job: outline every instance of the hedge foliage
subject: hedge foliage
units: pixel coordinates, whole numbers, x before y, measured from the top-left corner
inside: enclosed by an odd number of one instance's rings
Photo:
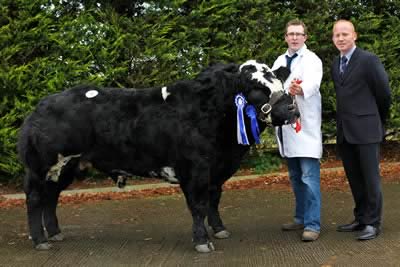
[[[388,71],[393,95],[393,102],[388,129],[399,129],[400,121],[399,110],[400,71],[398,60],[400,53],[400,1],[383,0],[379,1],[345,0],[339,1],[325,0],[313,1],[226,0],[192,1],[176,0],[142,1],[114,0],[0,0],[0,149],[0,182],[20,176],[22,171],[17,159],[15,146],[18,129],[24,118],[39,100],[44,96],[84,82],[105,86],[128,87],[144,87],[169,83],[180,79],[192,77],[211,62],[219,61],[240,63],[248,59],[257,59],[271,65],[276,57],[287,49],[284,40],[284,26],[289,19],[301,18],[309,27],[308,47],[319,55],[324,64],[324,76],[321,90],[323,97],[323,132],[326,137],[333,137],[335,132],[334,118],[335,110],[334,92],[329,72],[332,59],[337,53],[331,41],[332,22],[339,18],[353,19],[359,34],[358,46],[369,50],[379,55]]]

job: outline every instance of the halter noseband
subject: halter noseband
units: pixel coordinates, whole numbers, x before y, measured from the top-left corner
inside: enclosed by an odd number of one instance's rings
[[[279,91],[271,95],[270,101],[262,106],[260,110],[264,116],[265,117],[259,118],[259,119],[264,122],[268,123],[268,117],[270,114],[272,110],[272,108],[285,93],[285,91],[281,90],[283,91]],[[291,95],[292,101],[292,105],[296,107],[297,105],[295,98],[296,97]]]

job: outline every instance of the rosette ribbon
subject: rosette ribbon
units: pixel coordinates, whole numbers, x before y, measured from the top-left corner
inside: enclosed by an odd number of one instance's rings
[[[235,103],[237,107],[237,138],[238,144],[249,145],[248,137],[247,136],[244,118],[243,110],[247,102],[244,96],[240,93],[235,96]]]
[[[260,137],[259,139],[260,132],[256,116],[257,116],[255,107],[252,105],[247,105],[246,110],[246,115],[250,118],[251,122],[251,126],[252,134],[256,144],[260,144]]]

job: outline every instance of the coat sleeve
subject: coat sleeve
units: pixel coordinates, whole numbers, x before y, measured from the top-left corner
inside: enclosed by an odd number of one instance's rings
[[[388,76],[386,72],[382,63],[377,56],[373,55],[370,58],[370,62],[368,72],[368,76],[371,90],[375,97],[376,102],[378,107],[380,117],[383,124],[385,124],[387,119],[389,115],[389,110],[391,102],[391,95]]]
[[[313,54],[309,54],[307,59],[306,60],[304,67],[306,70],[303,71],[303,81],[301,85],[301,86],[303,90],[304,98],[306,99],[318,93],[319,91],[320,86],[323,74],[323,71],[322,62],[317,56]]]

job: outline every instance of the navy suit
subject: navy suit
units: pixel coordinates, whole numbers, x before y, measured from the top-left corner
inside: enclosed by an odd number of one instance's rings
[[[384,137],[384,127],[389,111],[391,95],[389,85],[388,76],[381,62],[377,56],[360,48],[356,48],[350,59],[344,74],[340,74],[339,68],[340,60],[339,56],[334,59],[332,66],[331,73],[336,93],[336,101],[337,143],[344,167],[352,192],[355,203],[354,215],[356,220],[362,224],[379,226],[381,222],[382,210],[382,198],[379,169],[379,151],[380,143]]]

